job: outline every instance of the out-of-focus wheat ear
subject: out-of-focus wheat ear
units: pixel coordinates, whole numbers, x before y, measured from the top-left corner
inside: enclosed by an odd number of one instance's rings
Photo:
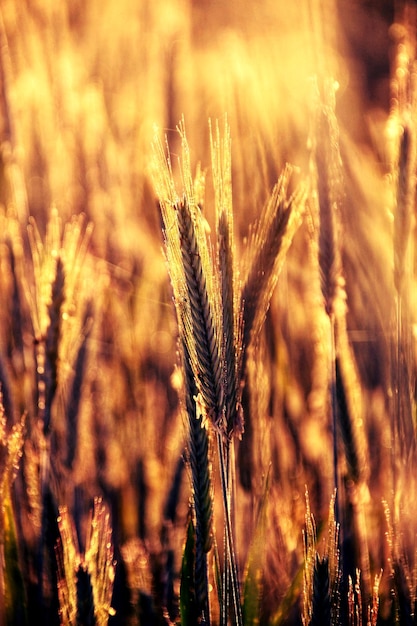
[[[340,210],[344,194],[341,157],[339,147],[339,132],[335,112],[335,98],[336,84],[330,81],[326,81],[315,94],[315,116],[311,136],[312,153],[311,166],[311,176],[313,183],[313,192],[310,199],[310,204],[313,214],[313,220],[318,222],[317,242],[320,283],[324,309],[329,321],[329,331],[327,347],[329,355],[328,369],[329,373],[331,409],[330,417],[333,434],[333,459],[334,487],[338,494],[336,509],[338,509],[340,496],[339,485],[339,448],[337,432],[337,406],[335,360],[336,354],[335,317],[344,314],[344,296],[340,246]],[[339,512],[335,517],[340,518]]]
[[[271,296],[276,284],[288,251],[294,236],[302,221],[306,196],[306,188],[302,182],[289,198],[287,194],[293,168],[287,164],[280,176],[264,209],[259,221],[250,232],[243,262],[244,274],[241,299],[243,314],[243,343],[246,352],[249,345],[257,336],[261,328],[269,306]]]
[[[319,227],[318,234],[318,254],[321,288],[326,313],[330,317],[334,316],[336,302],[341,293],[342,274],[340,246],[340,210],[343,197],[342,166],[339,145],[339,132],[335,112],[335,85],[330,83],[325,85],[322,94],[317,95],[317,102],[313,144],[314,165],[312,162],[313,177],[316,181],[317,202]]]
[[[14,348],[11,353],[12,364],[15,376],[23,378],[26,370],[25,365],[25,348],[24,335],[27,329],[27,312],[24,307],[24,297],[22,287],[21,275],[24,270],[25,261],[24,257],[21,228],[15,216],[10,213],[6,216],[7,222],[7,236],[6,241],[9,254],[9,259],[12,283],[12,328],[11,339]],[[24,396],[23,389],[20,393],[20,403],[24,405]]]
[[[64,626],[69,626],[75,623],[77,611],[77,589],[75,576],[80,560],[80,556],[78,552],[75,530],[67,509],[64,507],[60,509],[57,520],[60,536],[55,548],[55,553],[57,565],[57,577],[59,608],[61,619]]]
[[[410,272],[410,267],[406,268],[406,261],[411,243],[412,223],[415,205],[415,183],[416,161],[416,146],[415,129],[411,120],[407,120],[402,126],[402,132],[399,143],[398,174],[396,201],[396,206],[394,216],[394,281],[398,294],[402,293],[406,271]]]
[[[56,318],[56,313],[60,306],[60,293],[63,281],[63,265],[57,274],[57,263],[60,246],[60,239],[61,223],[57,211],[53,209],[48,223],[44,242],[43,242],[35,221],[31,219],[28,228],[28,235],[32,258],[34,283],[26,288],[27,295],[30,301],[30,311],[35,339],[38,385],[38,397],[37,402],[38,416],[44,434],[48,431],[50,418],[47,407],[47,402],[51,402],[55,393],[54,384],[54,364],[50,372],[51,364],[46,363],[48,357],[46,344],[48,329],[50,345],[48,349],[49,354],[53,347],[56,331],[59,327],[59,322]],[[52,291],[54,283],[57,308],[53,311]],[[49,381],[50,391],[46,390]]]
[[[227,429],[229,436],[233,431],[240,438],[244,427],[240,401],[242,370],[242,322],[243,316],[239,299],[239,288],[238,273],[235,260],[235,247],[233,227],[232,186],[231,161],[231,144],[230,129],[226,119],[222,137],[217,121],[214,129],[210,126],[212,173],[215,197],[217,246],[217,259],[220,285],[222,316],[222,342],[221,353],[223,372],[223,380]]]
[[[56,554],[58,573],[58,593],[61,615],[65,625],[71,626],[87,622],[80,621],[81,616],[89,620],[93,612],[93,619],[92,623],[98,626],[107,626],[109,617],[115,613],[111,605],[115,572],[113,557],[112,533],[109,515],[106,508],[100,498],[95,498],[85,555],[80,555],[73,523],[66,508],[62,508],[57,519],[60,537],[56,547]]]
[[[409,35],[405,34],[405,38],[397,47],[391,84],[391,92],[393,105],[389,121],[391,134],[394,138],[394,148],[392,156],[393,210],[394,283],[396,290],[396,309],[393,313],[392,368],[392,392],[393,398],[391,419],[393,494],[397,494],[398,464],[416,463],[416,439],[414,395],[415,391],[415,368],[413,350],[413,336],[410,308],[411,280],[413,276],[415,264],[414,254],[415,210],[415,180],[417,160],[416,128],[417,98],[417,83],[413,48],[415,43],[408,40]],[[393,514],[397,515],[396,509],[393,505]],[[407,33],[407,28],[402,32]]]
[[[112,538],[112,530],[109,513],[101,498],[95,498],[91,523],[91,528],[87,543],[85,557],[85,561],[88,571],[91,575],[95,609],[95,623],[99,626],[107,626],[109,616],[116,614],[111,605],[115,575],[115,571],[114,552]]]
[[[406,27],[403,31],[404,40],[398,42],[394,60],[391,84],[391,100],[393,104],[388,124],[391,134],[394,138],[395,144],[391,157],[392,165],[392,180],[394,184],[394,230],[393,234],[394,254],[394,283],[399,295],[402,295],[404,285],[413,271],[412,262],[413,230],[415,218],[415,179],[417,154],[415,117],[417,110],[417,92],[416,69],[412,49],[415,44],[409,41]]]

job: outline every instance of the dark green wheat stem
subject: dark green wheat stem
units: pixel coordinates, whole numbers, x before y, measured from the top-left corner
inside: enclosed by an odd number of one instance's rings
[[[190,466],[193,491],[193,505],[195,517],[195,535],[194,586],[198,614],[203,624],[210,625],[210,612],[208,588],[207,554],[211,549],[213,541],[213,490],[211,476],[210,449],[209,432],[207,428],[203,426],[202,416],[197,414],[197,407],[195,399],[197,392],[188,352],[186,347],[183,343],[184,355],[184,366],[186,377],[186,387],[185,400],[189,428],[188,447],[188,458]]]

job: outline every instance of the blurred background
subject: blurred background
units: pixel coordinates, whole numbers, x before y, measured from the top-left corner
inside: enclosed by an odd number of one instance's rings
[[[68,506],[81,530],[93,497],[100,494],[110,503],[117,556],[128,574],[132,562],[140,582],[128,583],[155,596],[155,581],[171,556],[176,587],[190,494],[189,477],[183,462],[184,436],[175,315],[164,256],[159,210],[151,182],[152,139],[167,134],[175,168],[180,139],[175,129],[183,115],[193,163],[210,171],[209,119],[228,120],[231,125],[234,209],[238,255],[242,252],[250,223],[256,220],[286,161],[293,163],[303,177],[309,170],[312,105],[316,78],[330,77],[338,83],[336,107],[346,176],[342,247],[348,304],[348,328],[363,388],[364,418],[372,449],[370,472],[373,497],[378,504],[383,496],[390,439],[386,429],[387,349],[386,333],[390,323],[389,302],[393,294],[388,175],[391,162],[387,125],[392,107],[391,82],[396,45],[408,36],[405,23],[416,25],[412,7],[395,1],[305,0],[293,3],[270,0],[153,0],[2,0],[0,10],[0,97],[1,215],[10,239],[2,239],[2,376],[5,407],[13,423],[26,411],[30,424],[38,413],[39,401],[33,345],[38,338],[33,314],[38,284],[27,228],[33,217],[45,250],[54,248],[53,230],[77,251],[73,290],[67,298],[67,340],[59,352],[58,388],[52,411],[52,448],[57,502]],[[297,236],[271,304],[252,371],[254,409],[238,455],[238,535],[243,564],[267,467],[272,463],[268,572],[264,595],[264,615],[273,615],[290,586],[301,562],[306,485],[319,524],[326,519],[332,490],[331,443],[326,411],[327,387],[317,314],[320,307],[314,266],[307,252],[308,225]],[[25,449],[15,494],[22,512],[20,531],[30,545],[35,505],[27,488],[34,470],[30,441]],[[377,567],[384,536],[381,532],[370,547]],[[209,222],[213,222],[212,191],[208,183],[205,211]],[[379,503],[371,516],[379,521],[385,515]]]

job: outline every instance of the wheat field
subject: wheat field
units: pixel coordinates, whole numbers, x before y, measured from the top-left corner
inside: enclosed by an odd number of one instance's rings
[[[0,626],[278,625],[384,625],[417,623],[416,336],[415,192],[417,155],[417,10],[412,0],[305,0],[295,3],[277,1],[139,0],[1,0],[0,13]]]

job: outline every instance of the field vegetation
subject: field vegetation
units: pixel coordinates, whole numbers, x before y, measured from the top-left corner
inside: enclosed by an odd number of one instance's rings
[[[1,0],[0,15],[0,626],[269,625],[384,625],[417,623],[416,257],[415,252],[417,133],[417,11],[412,1],[306,0],[294,3],[272,1],[132,0]]]

